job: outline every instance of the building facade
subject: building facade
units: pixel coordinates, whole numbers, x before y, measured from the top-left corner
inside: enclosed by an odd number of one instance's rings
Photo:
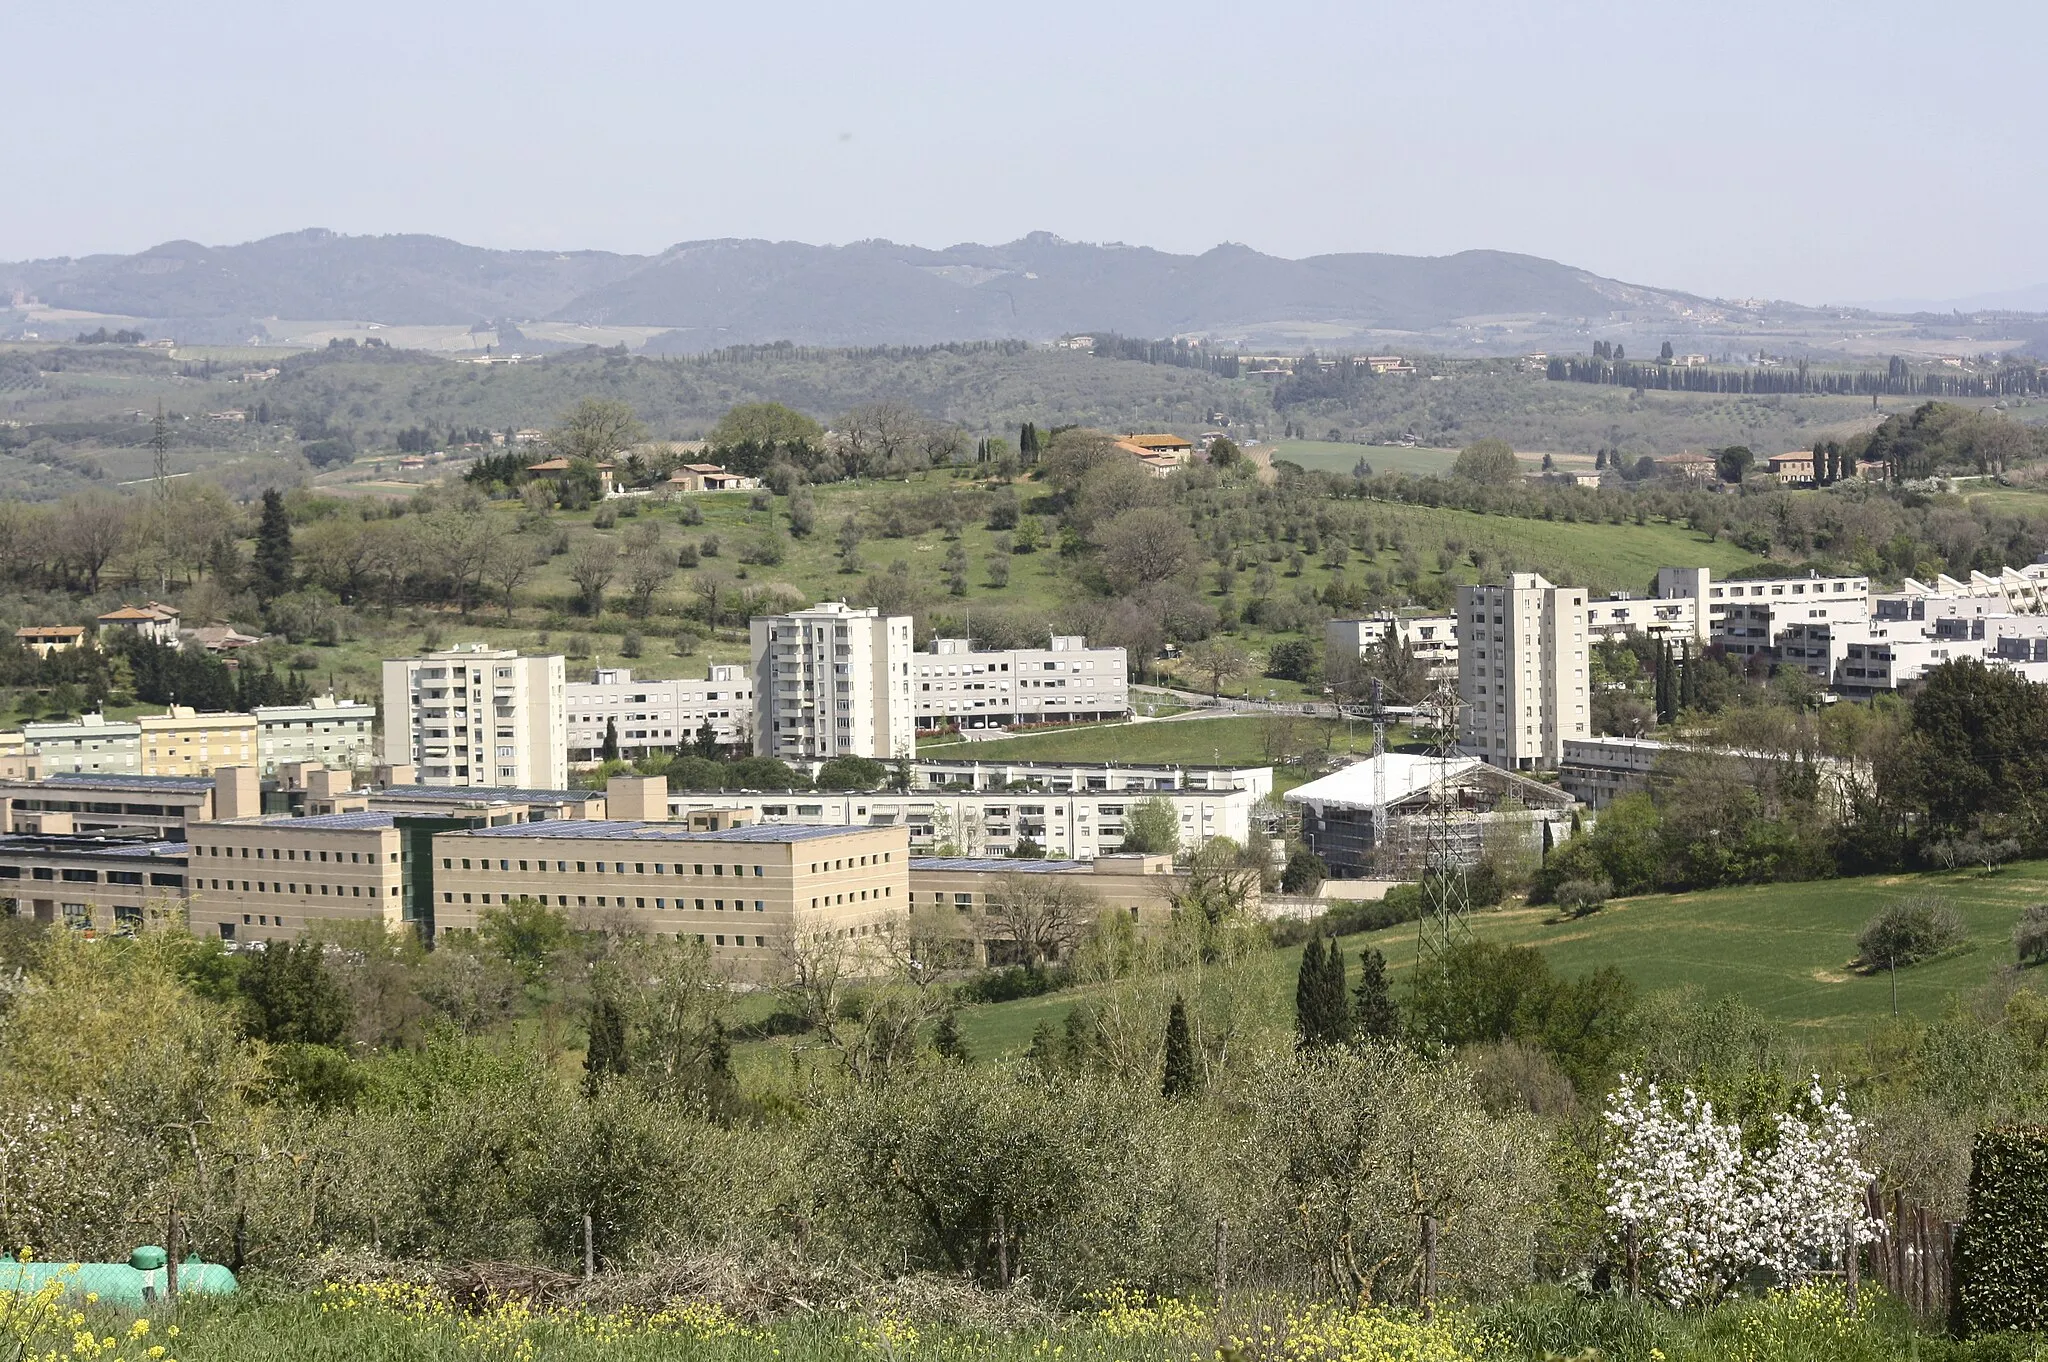
[[[1588,654],[1585,589],[1556,586],[1534,573],[1514,573],[1502,584],[1458,588],[1458,614],[1461,632],[1459,745],[1463,751],[1490,764],[1512,770],[1556,768],[1561,758],[1563,741],[1589,733]]]
[[[705,833],[665,822],[550,822],[443,833],[433,838],[436,931],[472,930],[484,911],[522,897],[534,898],[587,923],[614,922],[656,935],[695,939],[709,949],[715,961],[766,975],[804,944],[843,943],[851,950],[888,935],[908,911],[907,882],[910,860],[905,832],[899,827],[746,826]]]
[[[36,758],[42,774],[61,772],[132,775],[141,773],[141,727],[135,722],[108,720],[103,714],[88,713],[71,720],[23,724],[22,733],[25,752]]]
[[[338,699],[330,694],[315,697],[305,705],[255,707],[253,714],[257,725],[259,770],[265,775],[273,775],[281,765],[299,762],[313,762],[326,767],[360,771],[375,765],[377,757],[375,727],[377,707],[350,699]]]
[[[1459,650],[1457,620],[1453,615],[1399,616],[1390,612],[1363,619],[1326,621],[1325,629],[1325,673],[1336,677],[1344,667],[1364,659],[1381,646],[1391,629],[1396,642],[1407,649],[1427,667],[1431,681],[1448,680],[1457,675]]]
[[[834,601],[784,615],[757,617],[751,621],[755,754],[793,762],[829,760],[843,755],[886,760],[915,753],[913,620],[908,616],[882,616],[875,608],[859,609]]]
[[[406,872],[400,831],[390,813],[360,812],[308,817],[275,816],[224,820],[193,826],[187,855],[189,922],[193,933],[236,942],[295,939],[319,921],[368,921],[393,930],[406,922]]]
[[[254,715],[228,712],[201,712],[185,706],[172,705],[165,714],[140,716],[138,723],[141,750],[140,773],[147,776],[204,776],[218,767],[245,767],[257,764],[258,726]]]
[[[130,935],[140,931],[154,917],[167,922],[175,920],[186,898],[185,844],[142,837],[87,837],[71,835],[0,834],[0,917],[19,916],[92,934]]]
[[[386,763],[413,768],[418,783],[433,786],[504,786],[558,788],[568,784],[564,659],[558,655],[529,657],[477,643],[413,658],[387,659],[383,665]]]
[[[704,679],[636,680],[629,669],[595,668],[588,681],[570,681],[565,688],[567,742],[571,761],[592,762],[600,759],[608,727],[616,730],[620,756],[630,759],[655,751],[667,751],[695,740],[706,726],[720,749],[730,750],[750,746],[753,740],[753,689],[746,665],[713,664]]]
[[[1027,724],[1119,720],[1129,715],[1127,650],[1119,647],[1089,649],[1082,636],[1053,636],[1048,648],[974,651],[968,639],[934,639],[930,652],[914,654],[914,706],[918,730],[973,729]]]

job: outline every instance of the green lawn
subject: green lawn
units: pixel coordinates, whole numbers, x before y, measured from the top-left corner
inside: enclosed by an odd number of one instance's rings
[[[1371,728],[1362,724],[1338,724],[1332,734],[1329,722],[1287,716],[1248,715],[1091,726],[979,742],[920,745],[921,755],[991,760],[1056,759],[1089,762],[1166,762],[1207,765],[1252,766],[1276,765],[1288,747],[1299,748],[1313,733],[1317,742],[1328,735],[1333,753],[1365,753],[1371,750]],[[1408,738],[1399,729],[1389,738],[1397,747]],[[1276,791],[1290,783],[1276,771]]]
[[[1731,994],[1821,1045],[1852,1043],[1891,1012],[1891,981],[1886,974],[1860,974],[1851,967],[1855,937],[1865,921],[1889,902],[1907,895],[1933,893],[1949,900],[1968,923],[1970,942],[1956,953],[1898,973],[1898,1008],[1902,1015],[1929,1019],[1982,986],[2011,961],[2010,932],[2024,905],[2048,899],[2048,861],[2016,865],[1991,876],[1970,872],[1891,876],[1733,889],[1615,901],[1589,919],[1558,923],[1551,908],[1519,908],[1473,915],[1474,931],[1483,938],[1540,947],[1558,972],[1574,976],[1608,964],[1618,966],[1647,992],[1692,985],[1712,996]],[[1081,989],[965,1010],[961,1030],[977,1058],[1022,1052],[1041,1020],[1057,1025],[1091,990]],[[1398,987],[1414,966],[1418,928],[1410,924],[1343,940],[1352,954],[1369,945],[1384,951]],[[1274,1012],[1290,1008],[1300,948],[1273,951],[1268,967]]]
[[[1275,443],[1275,458],[1295,463],[1306,469],[1350,475],[1361,458],[1376,472],[1433,475],[1448,472],[1459,451],[1447,448],[1387,446],[1370,446],[1353,443],[1305,440],[1283,440]]]

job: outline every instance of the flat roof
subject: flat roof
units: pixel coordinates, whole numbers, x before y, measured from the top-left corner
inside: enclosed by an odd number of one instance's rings
[[[0,855],[12,853],[33,853],[73,856],[139,858],[146,859],[187,855],[189,845],[182,841],[119,839],[92,837],[75,837],[62,834],[0,834]]]
[[[199,792],[213,789],[216,783],[212,777],[177,776],[150,776],[107,773],[56,772],[38,779],[21,783],[70,786],[85,789],[115,789],[141,792],[184,791]]]
[[[620,820],[548,820],[539,822],[470,829],[453,835],[473,837],[536,837],[561,840],[614,840],[746,843],[786,843],[847,835],[874,830],[868,827],[848,825],[758,824],[715,831],[692,831],[685,824]]]
[[[911,871],[986,871],[1032,873],[1062,873],[1092,870],[1090,863],[1079,861],[1016,858],[912,857],[909,863]]]
[[[582,790],[548,790],[487,786],[466,787],[460,786],[395,786],[363,792],[373,799],[405,799],[432,802],[570,803],[604,798],[604,791]]]
[[[219,821],[225,826],[269,826],[316,830],[349,830],[389,828],[394,826],[395,815],[387,811],[356,811],[301,817],[286,815],[271,815]]]

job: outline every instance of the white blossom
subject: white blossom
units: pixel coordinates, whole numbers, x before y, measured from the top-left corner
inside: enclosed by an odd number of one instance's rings
[[[1769,1268],[1785,1284],[1803,1282],[1839,1246],[1871,1237],[1861,1206],[1868,1175],[1855,1158],[1861,1130],[1839,1092],[1828,1102],[1815,1077],[1808,1092],[1806,1114],[1782,1113],[1777,1119],[1777,1139],[1769,1150],[1745,1151],[1739,1125],[1717,1121],[1712,1103],[1687,1088],[1674,1109],[1657,1086],[1624,1075],[1604,1114],[1615,1141],[1599,1168],[1610,1218],[1634,1229],[1648,1289],[1676,1307],[1711,1303],[1756,1267]]]

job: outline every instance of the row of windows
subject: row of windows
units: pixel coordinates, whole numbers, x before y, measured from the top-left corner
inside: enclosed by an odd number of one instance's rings
[[[893,886],[886,886],[877,890],[862,890],[823,895],[822,898],[814,896],[811,900],[811,907],[815,909],[824,906],[835,906],[893,897]]]
[[[329,884],[261,882],[239,881],[240,892],[303,895],[310,896],[315,895],[341,897],[377,897],[376,887],[372,886],[367,892],[361,885],[346,886],[335,885],[330,888]],[[225,891],[235,892],[238,881],[226,880]],[[216,879],[211,881],[211,889],[223,890],[223,881]],[[387,889],[390,896],[398,896],[401,890],[394,884]],[[207,887],[207,881],[202,879],[198,886],[203,889]]]
[[[297,848],[269,849],[258,847],[254,849],[254,859],[314,862],[316,858],[315,850],[307,849],[304,856],[299,856]],[[196,856],[236,858],[237,849],[232,847],[224,848],[217,846],[206,848],[194,846],[191,852]],[[349,852],[346,857],[346,863],[375,863],[375,853]],[[330,862],[330,851],[318,850],[317,860],[323,863]],[[344,854],[335,850],[331,855],[331,861],[338,864],[344,862]],[[251,857],[251,848],[239,848],[240,858],[247,859]],[[399,860],[398,852],[390,852],[387,859],[394,864]]]
[[[707,901],[703,898],[669,900],[663,897],[654,897],[653,905],[654,910],[707,911]],[[596,896],[596,907],[629,907],[626,896],[601,896]],[[465,892],[460,895],[460,901],[466,904],[477,902],[489,906],[493,901],[491,893],[485,892],[475,895]],[[747,901],[735,898],[731,903],[731,912],[747,912]],[[728,903],[723,897],[711,901],[710,911],[725,911]],[[502,905],[525,896],[499,893],[495,902]],[[641,909],[649,908],[648,898],[636,895],[630,906]],[[443,903],[453,904],[457,901],[454,891],[443,891]],[[577,895],[575,901],[577,907],[590,907],[589,896]],[[765,912],[765,900],[752,900],[754,912]],[[566,895],[556,895],[557,906],[567,907],[571,898]],[[536,895],[537,900],[545,905],[548,896]]]
[[[574,861],[574,873],[606,873],[627,874],[627,863]],[[489,871],[494,868],[491,858],[469,858],[460,858],[460,869]],[[544,860],[527,861],[517,860],[518,872],[547,873],[550,863]],[[673,865],[673,873],[679,876],[689,874],[706,877],[706,865],[699,863],[686,867],[681,862]],[[512,872],[514,861],[508,857],[496,860],[495,870]],[[746,877],[749,867],[734,863],[729,867],[732,877]],[[712,864],[709,874],[721,878],[727,874],[728,865]],[[556,873],[570,873],[570,861],[558,860],[552,864]],[[659,876],[671,873],[666,863],[652,863],[652,873]],[[648,863],[636,862],[632,864],[632,874],[646,875]],[[765,868],[754,864],[751,868],[753,877],[765,877]],[[443,857],[442,869],[453,870],[455,858]]]

